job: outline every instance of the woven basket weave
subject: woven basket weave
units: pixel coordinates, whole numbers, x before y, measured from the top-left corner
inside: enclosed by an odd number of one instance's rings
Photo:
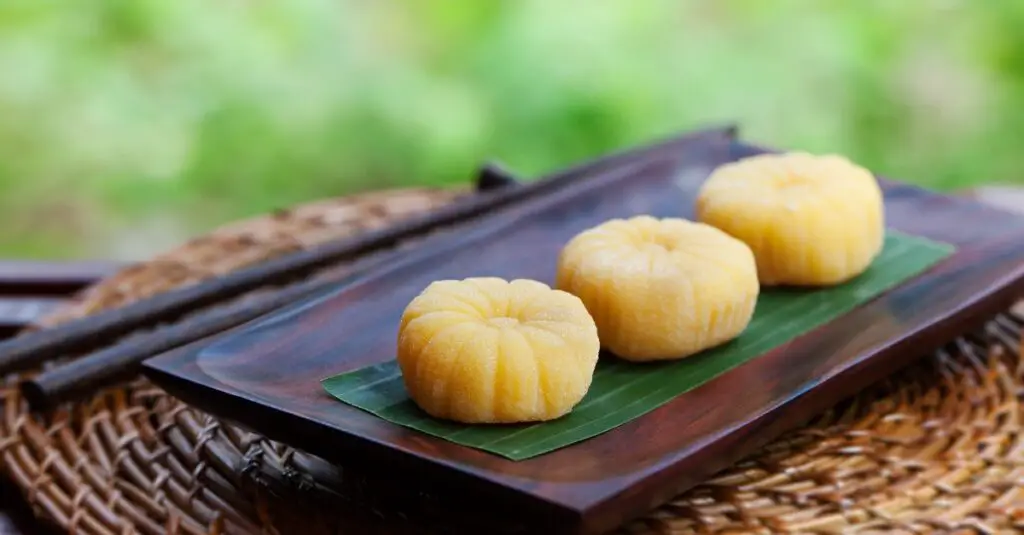
[[[743,462],[622,528],[622,533],[1024,533],[1024,438],[1021,434],[1024,359],[1021,355],[1021,314],[1009,312],[991,320],[983,331],[963,337],[946,349],[832,409],[804,428],[783,436]],[[344,481],[339,470],[316,458],[236,428],[182,404],[141,378],[61,409],[45,419],[29,414],[11,379],[0,393],[4,413],[0,423],[0,468],[16,482],[40,517],[70,532],[104,534],[137,533],[377,533],[418,532],[399,515],[350,505],[339,499],[327,507],[307,495],[330,496]],[[226,227],[119,274],[83,293],[76,304],[43,321],[41,328],[123,304],[326,240],[361,232],[451,201],[460,191],[418,190],[390,191],[320,202]]]

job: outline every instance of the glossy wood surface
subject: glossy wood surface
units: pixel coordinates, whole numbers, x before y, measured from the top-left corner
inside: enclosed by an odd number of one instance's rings
[[[885,182],[888,224],[895,229],[956,244],[958,252],[928,272],[837,320],[727,373],[644,416],[603,435],[533,459],[515,462],[433,438],[389,423],[328,397],[318,383],[323,377],[393,358],[397,320],[408,301],[432,280],[485,275],[553,281],[557,251],[576,232],[610,218],[645,213],[660,216],[690,216],[695,191],[714,166],[759,150],[720,136],[704,136],[675,151],[585,177],[430,240],[396,260],[393,267],[357,278],[329,293],[278,312],[272,316],[146,362],[147,374],[184,401],[341,464],[372,473],[378,481],[412,495],[429,494],[437,507],[468,515],[470,509],[526,532],[600,533],[616,526],[734,462],[771,439],[963,332],[971,323],[1009,304],[1024,287],[1024,219],[965,200],[938,195],[913,187]]]

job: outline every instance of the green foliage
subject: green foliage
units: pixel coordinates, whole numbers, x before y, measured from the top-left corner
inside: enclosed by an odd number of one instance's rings
[[[1024,13],[1020,2],[740,0],[615,2],[524,0],[516,2],[321,0],[262,2],[187,0],[10,0],[0,3],[0,204],[6,229],[0,236],[3,255],[63,256],[142,255],[169,244],[154,238],[145,247],[122,251],[123,232],[170,220],[168,243],[228,220],[308,199],[396,185],[464,182],[479,160],[494,157],[531,176],[607,150],[710,123],[738,121],[746,136],[776,146],[842,152],[879,171],[936,188],[953,189],[989,182],[1018,181],[1016,140],[1024,134]]]

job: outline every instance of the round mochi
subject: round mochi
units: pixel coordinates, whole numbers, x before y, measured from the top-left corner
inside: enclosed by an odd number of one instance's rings
[[[595,320],[602,345],[621,358],[633,361],[652,361],[680,359],[724,343],[738,336],[750,322],[759,292],[756,265],[751,249],[742,242],[711,226],[682,219],[639,217],[612,220],[578,234],[563,248],[558,262],[556,287],[580,297]]]
[[[414,402],[431,416],[465,423],[513,423],[552,420],[569,413],[589,390],[601,346],[594,321],[579,298],[536,281],[492,278],[471,278],[459,281],[449,280],[432,283],[408,305],[402,317],[398,337],[398,362],[407,391]]]
[[[805,153],[758,155],[718,167],[701,187],[696,204],[697,219],[724,231],[749,245],[756,258],[760,280],[763,285],[819,286],[835,285],[849,280],[864,272],[883,249],[885,234],[883,195],[877,182],[870,172],[843,157],[833,155],[817,156]]]

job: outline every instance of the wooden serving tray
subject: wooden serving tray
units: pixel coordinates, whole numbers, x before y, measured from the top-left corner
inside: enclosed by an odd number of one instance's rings
[[[441,440],[390,423],[329,397],[319,385],[322,378],[394,358],[396,328],[402,310],[428,279],[461,278],[468,275],[536,278],[551,283],[557,251],[565,234],[580,221],[643,214],[690,217],[695,191],[715,166],[762,150],[737,142],[728,131],[693,136],[673,150],[624,159],[513,204],[427,240],[413,251],[394,255],[395,266],[351,279],[331,292],[220,336],[152,359],[144,366],[149,377],[183,400],[276,439],[366,474],[398,495],[429,495],[433,507],[462,517],[474,513],[524,533],[599,533],[612,529],[740,459],[773,438],[948,341],[1008,305],[1024,287],[1024,220],[968,200],[948,197],[883,180],[890,228],[957,245],[957,252],[927,272],[834,321],[730,371],[647,414],[600,436],[538,457],[517,462]],[[544,180],[520,188],[544,188]]]

